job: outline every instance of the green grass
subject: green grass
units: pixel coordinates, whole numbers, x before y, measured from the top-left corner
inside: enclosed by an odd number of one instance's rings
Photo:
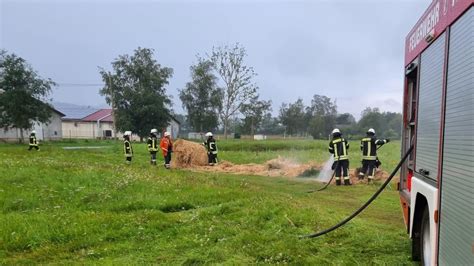
[[[330,187],[323,192],[309,194],[305,192],[320,185],[311,182],[286,179],[213,173],[199,173],[174,169],[170,171],[149,165],[145,144],[134,143],[135,156],[132,166],[123,165],[121,142],[72,141],[74,142],[45,143],[39,152],[27,152],[24,145],[0,144],[0,202],[2,209],[0,219],[0,264],[56,263],[89,264],[200,264],[217,263],[236,264],[271,263],[352,265],[357,264],[411,264],[409,240],[405,232],[396,190],[388,189],[364,212],[344,227],[318,239],[299,239],[298,236],[329,227],[348,215],[366,201],[378,187],[374,186]],[[259,151],[246,149],[256,143],[251,141],[224,141],[219,143],[221,158],[235,163],[262,162],[280,155],[302,161],[323,161],[328,158],[325,141],[298,141],[296,149],[293,142],[269,141],[265,145],[278,148]],[[379,151],[385,166],[396,163],[399,157],[399,143],[391,144]],[[99,150],[62,150],[63,146],[89,146],[106,146]]]

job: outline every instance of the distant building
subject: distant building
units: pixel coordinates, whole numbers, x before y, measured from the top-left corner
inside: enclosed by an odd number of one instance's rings
[[[112,109],[108,108],[104,109],[100,109],[89,107],[70,104],[59,103],[54,106],[65,113],[65,115],[62,120],[62,133],[64,138],[86,139],[107,138],[122,138],[122,133],[116,131]],[[180,126],[179,121],[171,115],[171,120],[169,126],[164,131],[169,131],[174,139],[178,137]],[[132,138],[138,140],[139,136],[133,135]]]
[[[107,138],[113,138],[117,137],[114,125],[114,120],[112,112],[112,109],[100,109],[83,117],[81,118],[66,117],[62,119],[63,134],[64,138],[79,138],[84,139]]]
[[[166,131],[170,132],[171,135],[173,139],[176,139],[178,137],[180,128],[180,122],[173,116],[171,116],[171,118],[170,123],[166,129]]]
[[[23,130],[23,139],[25,142],[28,138],[32,130],[36,130],[36,135],[38,140],[58,140],[62,139],[62,125],[61,118],[65,116],[63,113],[53,108],[51,114],[50,121],[47,123],[40,123],[38,122],[34,123],[33,128],[28,130]],[[10,128],[6,129],[0,129],[0,140],[5,141],[16,141],[21,139],[21,130],[17,128]]]

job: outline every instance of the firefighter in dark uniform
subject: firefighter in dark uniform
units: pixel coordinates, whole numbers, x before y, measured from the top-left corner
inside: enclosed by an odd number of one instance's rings
[[[156,155],[158,151],[158,146],[157,131],[158,133],[157,129],[152,129],[150,133],[150,135],[147,141],[148,149],[148,151],[150,152],[151,158],[151,162],[150,160],[151,165],[156,165]]]
[[[170,132],[164,132],[163,137],[160,142],[160,148],[161,148],[165,163],[164,164],[164,165],[166,169],[170,169],[171,155],[173,151],[173,145]]]
[[[375,135],[375,131],[372,127],[366,132],[366,137],[362,139],[360,147],[362,152],[362,167],[359,173],[359,180],[363,180],[365,175],[368,174],[368,183],[373,181],[375,170],[378,166],[377,150],[377,146],[383,145],[389,142],[389,139],[377,139]]]
[[[33,130],[30,135],[29,138],[29,149],[27,150],[32,150],[34,148],[38,151],[40,150],[38,142],[36,136],[36,131]]]
[[[126,159],[126,163],[129,164],[131,163],[133,155],[133,149],[130,140],[132,133],[131,135],[131,131],[125,131],[124,136],[123,134],[124,142],[124,154]]]
[[[334,155],[334,159],[333,168],[335,172],[336,185],[341,185],[341,176],[344,180],[344,185],[351,185],[349,175],[349,159],[348,154],[349,144],[342,136],[339,129],[335,128],[332,132],[332,139],[329,144],[329,152]]]
[[[218,152],[215,139],[214,140],[213,135],[211,132],[207,132],[205,135],[207,138],[207,140],[202,144],[206,147],[208,156],[208,164],[211,166],[215,166],[213,165],[217,164],[217,156]]]

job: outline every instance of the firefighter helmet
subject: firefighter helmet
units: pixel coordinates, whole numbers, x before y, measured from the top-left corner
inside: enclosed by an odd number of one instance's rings
[[[373,128],[369,128],[371,129],[368,129],[367,133],[370,133],[375,134],[375,130]]]
[[[333,129],[332,134],[340,133],[340,130],[338,128],[334,128],[336,129]]]
[[[124,134],[124,136],[131,136],[132,134],[132,132],[130,131],[125,131]]]
[[[170,132],[166,131],[165,133],[164,131],[164,135],[165,137],[170,136]]]
[[[157,129],[151,129],[151,132],[149,132],[153,134],[158,132]]]
[[[31,134],[36,134],[36,132],[37,131],[33,130],[32,129]]]
[[[204,135],[207,137],[212,137],[213,136],[212,132],[208,132]]]

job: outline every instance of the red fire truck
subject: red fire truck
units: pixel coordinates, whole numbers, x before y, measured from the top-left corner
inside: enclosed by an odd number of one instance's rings
[[[421,260],[423,265],[474,265],[474,5],[474,0],[434,0],[406,38],[405,49],[405,78],[404,91],[402,155],[413,145],[414,149],[402,167],[399,187],[401,203],[406,227],[412,241],[412,255],[414,260]]]

